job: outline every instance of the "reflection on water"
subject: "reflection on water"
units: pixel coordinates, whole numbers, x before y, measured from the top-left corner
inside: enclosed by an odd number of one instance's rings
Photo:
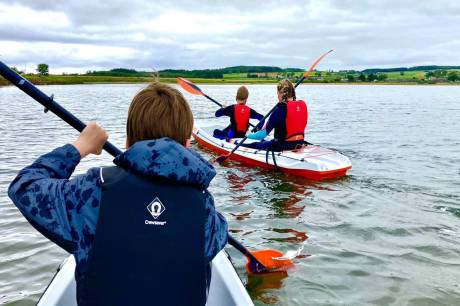
[[[286,198],[272,199],[271,203],[275,212],[274,217],[297,217],[304,211],[305,205],[295,205],[303,199],[295,195],[291,195]]]
[[[281,229],[273,228],[272,231],[276,233],[286,234],[290,234],[286,237],[280,238],[269,238],[269,240],[280,242],[298,242],[300,243],[305,241],[309,238],[305,232],[299,231],[292,229]]]
[[[281,289],[283,287],[283,283],[284,279],[288,277],[288,272],[284,271],[279,272],[274,272],[269,274],[261,275],[249,275],[246,287],[249,292],[251,292],[252,297],[263,302],[263,303],[271,305],[278,303],[279,299],[275,293],[277,289]]]
[[[230,213],[231,215],[235,217],[236,220],[244,220],[249,217],[250,217],[250,214],[254,211],[249,211],[251,212],[239,213]]]
[[[246,259],[231,247],[227,248],[256,305],[460,305],[460,260],[460,142],[458,136],[460,129],[460,87],[386,86],[348,86],[306,85],[297,89],[297,95],[308,100],[310,113],[306,139],[310,142],[337,149],[349,157],[354,167],[347,177],[330,181],[316,182],[267,170],[247,167],[232,161],[216,166],[217,174],[210,187],[218,209],[228,220],[231,233],[251,250],[276,249],[284,253],[304,246],[303,255],[295,259],[296,266],[284,274],[248,277],[244,269]],[[54,147],[74,140],[77,133],[50,114],[43,114],[42,108],[15,88],[0,88],[0,231],[0,305],[33,305],[66,254],[38,234],[22,217],[6,196],[7,186],[18,170]],[[121,148],[125,141],[124,128],[128,106],[132,97],[143,85],[119,85],[43,86],[44,92],[55,94],[55,98],[84,121],[97,117],[108,131],[112,142]],[[275,85],[249,85],[252,106],[261,113],[269,111],[275,98]],[[227,126],[226,118],[213,119],[209,102],[202,97],[186,95],[191,104],[197,125],[210,122]],[[239,85],[219,86],[202,85],[202,89],[219,101],[230,103]],[[111,165],[112,157],[105,154],[81,161],[76,173],[81,173],[94,166]],[[194,145],[207,159],[216,156]]]

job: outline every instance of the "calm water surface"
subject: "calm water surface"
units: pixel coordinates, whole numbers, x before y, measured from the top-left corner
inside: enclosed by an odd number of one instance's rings
[[[297,259],[296,267],[285,274],[275,274],[265,277],[247,277],[244,271],[245,259],[232,249],[228,249],[256,305],[460,305],[460,87],[438,86],[321,86],[303,85],[296,95],[309,101],[310,120],[307,132],[309,141],[340,150],[352,160],[353,168],[345,178],[324,182],[316,182],[231,163],[217,167],[218,174],[210,189],[214,195],[218,209],[227,217],[232,233],[253,249],[274,248],[285,251],[303,246],[303,256]],[[51,114],[44,114],[41,107],[16,88],[4,87],[0,92],[0,305],[34,305],[66,253],[46,240],[29,225],[7,197],[7,187],[17,172],[41,154],[75,139],[78,134]],[[73,86],[43,86],[43,90],[85,121],[96,119],[109,131],[111,141],[121,148],[124,143],[124,127],[128,105],[132,97],[144,85],[77,85]],[[251,105],[261,112],[269,111],[275,100],[275,85],[249,86]],[[197,124],[227,121],[213,119],[214,105],[202,98],[186,95],[192,105]],[[230,104],[238,86],[203,86],[206,94]],[[81,174],[91,166],[111,165],[111,156],[105,154],[84,160],[76,170]],[[201,151],[208,158],[212,157],[209,152]]]

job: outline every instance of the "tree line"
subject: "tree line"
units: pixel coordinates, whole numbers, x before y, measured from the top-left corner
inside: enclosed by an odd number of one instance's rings
[[[155,75],[166,78],[184,77],[189,78],[220,79],[224,77],[224,74],[245,74],[245,78],[277,78],[286,77],[294,80],[299,77],[299,73],[304,71],[298,68],[283,68],[272,66],[234,66],[225,68],[196,70],[174,69],[167,69],[156,72],[140,71],[133,69],[121,68],[117,68],[105,71],[88,71],[83,75],[94,76],[109,76],[132,77],[149,77]],[[398,71],[402,77],[408,71],[420,71],[426,73],[418,80],[460,82],[460,66],[416,66],[408,68],[403,67],[399,68],[390,68],[382,69],[378,68],[372,69],[367,69],[360,71],[348,70],[337,72],[331,78],[333,71],[321,72],[316,70],[313,79],[320,80],[325,76],[331,81],[340,82],[344,81],[351,82],[364,82],[385,81],[389,79],[389,76],[383,72],[393,73]],[[45,63],[39,63],[36,68],[37,75],[44,76],[49,75],[49,65]],[[12,69],[21,74],[25,73],[12,66]],[[459,69],[458,71],[448,69]],[[272,74],[269,77],[268,73]]]

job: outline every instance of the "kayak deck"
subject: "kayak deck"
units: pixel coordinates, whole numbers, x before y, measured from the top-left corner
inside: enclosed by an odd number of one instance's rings
[[[254,305],[228,257],[225,251],[221,251],[212,261],[212,275],[209,293],[206,306],[252,306]],[[77,306],[76,295],[76,284],[74,276],[75,268],[75,258],[71,255],[65,260],[38,302],[36,306],[58,306],[62,305],[71,306]]]
[[[273,152],[268,152],[265,150],[259,150],[243,147],[239,147],[230,157],[230,159],[240,161],[248,165],[270,169],[276,169],[282,172],[304,177],[314,180],[321,180],[335,178],[346,175],[346,173],[352,166],[348,158],[342,154],[336,151],[315,145],[309,145],[294,151]],[[236,145],[214,137],[212,137],[213,131],[217,126],[204,127],[194,128],[193,135],[196,141],[202,146],[219,154],[228,154]],[[255,141],[249,139],[244,143],[250,143]]]

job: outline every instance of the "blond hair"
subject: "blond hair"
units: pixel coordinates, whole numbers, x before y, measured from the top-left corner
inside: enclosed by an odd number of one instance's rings
[[[127,133],[127,142],[128,148],[138,141],[168,137],[185,146],[187,141],[191,136],[193,125],[193,115],[189,105],[181,93],[176,89],[168,85],[157,82],[153,82],[136,94],[132,101],[128,111],[128,116],[126,129]]]
[[[296,99],[295,89],[292,83],[287,79],[284,79],[278,82],[277,89],[278,93],[281,94],[282,100],[282,101],[286,101],[290,98]]]

